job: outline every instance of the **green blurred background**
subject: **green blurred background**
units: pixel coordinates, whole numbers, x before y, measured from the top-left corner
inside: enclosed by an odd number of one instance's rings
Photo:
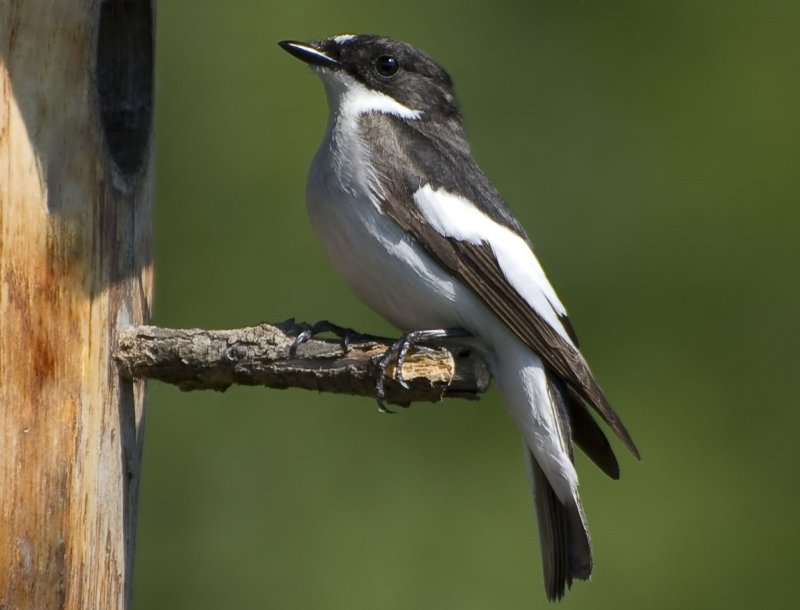
[[[564,608],[782,608],[794,606],[799,549],[797,349],[800,132],[800,3],[793,1],[549,1],[367,2],[170,1],[158,3],[156,285],[155,322],[163,326],[234,327],[265,321],[327,319],[368,332],[394,332],[350,295],[330,269],[307,224],[303,196],[306,170],[323,132],[327,109],[318,79],[274,44],[284,38],[317,38],[344,32],[383,32],[425,49],[447,67],[456,82],[475,155],[526,226],[575,323],[595,373],[640,445],[644,460],[637,464],[617,443],[623,471],[621,482],[610,481],[581,457],[582,488],[596,551],[593,583],[578,583],[563,603]],[[371,400],[291,391],[248,389],[184,394],[170,386],[150,385],[134,593],[136,610],[246,608],[527,609],[545,606],[535,526],[519,440],[494,391],[478,403],[421,404],[393,417],[380,416]]]

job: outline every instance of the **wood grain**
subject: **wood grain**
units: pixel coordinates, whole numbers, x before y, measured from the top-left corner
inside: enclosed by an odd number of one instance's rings
[[[149,113],[152,106],[152,79],[148,80],[146,58],[152,58],[152,12],[148,0],[0,1],[0,609],[17,610],[124,608],[129,604],[141,443],[144,382],[121,381],[112,358],[119,329],[148,321],[151,292],[151,211],[153,172]],[[121,128],[100,114],[101,100],[104,107],[136,110],[139,152],[121,169],[108,148]],[[121,81],[100,95],[96,66],[111,66]],[[126,22],[139,25],[134,38],[120,36]],[[116,29],[98,46],[99,35],[113,22]]]

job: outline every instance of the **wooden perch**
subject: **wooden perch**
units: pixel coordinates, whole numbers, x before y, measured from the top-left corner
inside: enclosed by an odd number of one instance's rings
[[[289,352],[295,337],[306,327],[291,320],[278,324],[266,324],[234,330],[169,329],[150,326],[135,327],[121,333],[116,357],[121,375],[127,379],[150,378],[177,385],[184,390],[210,389],[223,391],[233,384],[262,386],[280,389],[292,387],[321,391],[375,397],[376,378],[379,373],[377,358],[392,344],[388,339],[360,335],[344,348],[342,340],[310,340],[300,345],[295,356]],[[417,401],[438,402],[446,395],[474,399],[487,389],[490,379],[487,365],[473,354],[440,348],[416,347],[411,349],[403,365],[403,373],[410,386],[407,391],[394,381],[394,366],[387,369],[386,401],[404,406]]]

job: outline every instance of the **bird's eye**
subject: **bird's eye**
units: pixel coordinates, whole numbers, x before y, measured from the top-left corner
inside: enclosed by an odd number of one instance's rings
[[[399,62],[393,56],[387,55],[380,55],[375,62],[375,69],[380,76],[386,77],[390,77],[396,74],[399,68]]]

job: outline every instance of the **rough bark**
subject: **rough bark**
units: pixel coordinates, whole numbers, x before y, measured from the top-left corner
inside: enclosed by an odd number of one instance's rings
[[[342,340],[310,340],[300,345],[295,355],[289,349],[304,326],[288,321],[276,325],[266,324],[242,329],[209,331],[196,329],[178,330],[146,326],[129,329],[122,334],[116,356],[122,375],[128,378],[150,378],[177,385],[184,390],[210,389],[223,390],[234,384],[263,386],[282,389],[291,387],[374,397],[379,368],[376,362],[392,342],[378,337],[360,336],[348,342],[346,349]],[[486,365],[472,354],[440,348],[416,347],[410,351],[403,365],[403,374],[411,388],[403,389],[394,379],[394,366],[387,368],[386,387],[387,402],[404,405],[418,401],[438,402],[444,396],[475,398],[488,387],[490,377]]]
[[[152,11],[148,0],[71,0],[1,0],[0,5],[0,608],[6,610],[114,609],[127,607],[130,594],[142,426],[143,382],[121,381],[112,357],[119,329],[148,321],[151,289],[151,223],[152,159],[150,151],[152,92]]]

